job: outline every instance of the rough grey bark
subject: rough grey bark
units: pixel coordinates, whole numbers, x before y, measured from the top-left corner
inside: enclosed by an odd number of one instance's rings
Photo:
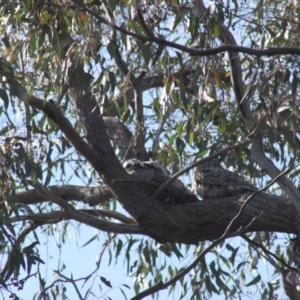
[[[47,187],[48,191],[52,194],[65,200],[66,201],[82,201],[92,206],[103,203],[109,200],[113,195],[106,186],[98,187],[89,187],[69,185],[51,186]],[[18,202],[28,205],[43,202],[43,199],[41,199],[41,196],[35,189],[30,190],[19,193],[15,196]]]
[[[148,210],[145,214],[136,219],[137,227],[136,232],[154,237],[160,241],[165,242],[190,243],[195,244],[201,241],[216,239],[222,235],[232,219],[235,217],[244,201],[248,195],[227,198],[213,199],[191,203],[175,205],[170,205],[166,207],[159,205],[157,201],[149,199],[142,194],[134,196],[124,200],[130,202],[134,201],[135,205],[130,206],[130,210],[135,210],[134,214]],[[291,200],[281,197],[265,194],[261,194],[249,201],[242,215],[241,215],[232,231],[248,225],[255,218],[251,226],[246,229],[245,232],[262,231],[296,233],[296,214]],[[119,229],[114,228],[114,232],[129,232],[122,229],[122,224],[119,224]],[[101,228],[100,224],[94,219],[92,225]],[[40,222],[42,217],[40,214],[37,217]],[[33,220],[34,216],[30,214],[29,219]],[[109,230],[109,224],[106,224],[106,230]],[[24,194],[20,199],[24,199]],[[143,230],[138,230],[138,228],[143,228]]]

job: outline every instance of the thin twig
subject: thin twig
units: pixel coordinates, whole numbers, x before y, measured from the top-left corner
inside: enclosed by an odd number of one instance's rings
[[[60,279],[56,280],[51,284],[47,287],[43,289],[43,290],[39,296],[38,299],[42,299],[47,290],[54,286],[56,284],[60,282],[65,283],[72,283],[77,293],[81,298],[79,299],[83,299],[80,294],[78,289],[75,283],[80,281],[84,281],[83,285],[81,286],[84,286],[87,281],[99,270],[101,259],[104,252],[107,248],[111,242],[116,236],[117,235],[114,235],[107,240],[109,241],[106,241],[104,247],[101,252],[100,258],[97,263],[97,265],[94,271],[92,271],[89,275],[75,279],[71,279],[61,274],[60,272],[56,271],[55,272],[65,280]]]
[[[245,235],[243,234],[240,236],[245,240],[250,244],[251,244],[253,248],[257,251],[256,247],[257,247],[263,250],[264,253],[269,255],[276,259],[277,260],[283,265],[287,267],[289,269],[293,271],[297,271],[297,269],[292,267],[279,257],[275,254],[266,249],[264,246],[252,240]],[[265,256],[265,258],[269,261],[268,257]],[[280,267],[279,267],[276,265],[279,269],[283,269]]]
[[[84,299],[81,295],[79,290],[74,280],[74,279],[71,278],[71,279],[62,274],[57,270],[54,272],[57,274],[68,282],[72,284],[80,300],[84,300]]]

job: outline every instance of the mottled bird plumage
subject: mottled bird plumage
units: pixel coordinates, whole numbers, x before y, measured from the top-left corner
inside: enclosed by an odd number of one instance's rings
[[[240,195],[247,192],[254,192],[259,190],[251,184],[246,181],[239,175],[223,168],[220,163],[216,160],[210,160],[199,165],[194,168],[193,180],[192,184],[194,191],[204,199],[209,198],[215,198],[228,197],[233,196]]]
[[[166,181],[171,178],[168,172],[159,162],[155,161],[142,161],[135,159],[131,159],[124,162],[123,165],[128,174],[132,176],[134,180],[136,180],[142,188],[144,193],[150,196],[156,191],[158,187]],[[190,202],[194,202],[198,201],[197,197],[189,190],[185,187],[183,183],[178,179],[177,179],[158,195],[158,200],[165,204],[177,204]]]

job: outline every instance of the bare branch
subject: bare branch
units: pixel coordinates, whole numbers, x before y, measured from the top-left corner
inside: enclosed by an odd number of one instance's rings
[[[70,219],[70,217],[65,212],[61,211],[52,211],[54,212],[46,213],[34,213],[25,215],[21,215],[14,217],[12,217],[8,220],[12,223],[14,223],[22,221],[33,221],[40,225],[47,224],[53,224],[61,222],[61,221]]]
[[[92,163],[97,159],[97,152],[84,141],[75,130],[73,126],[70,122],[64,115],[55,103],[50,102],[46,102],[34,96],[30,96],[28,99],[29,104],[33,107],[44,112],[49,118],[51,118],[71,142],[78,151]]]
[[[48,191],[52,194],[65,200],[66,201],[82,201],[90,205],[97,205],[105,202],[112,198],[113,196],[106,186],[98,187],[89,187],[69,185],[60,185],[58,186],[51,186],[47,187]],[[26,204],[35,204],[40,203],[46,200],[34,189],[32,189],[16,194],[16,200],[21,203]]]
[[[39,224],[43,223],[44,224],[57,223],[64,220],[71,219],[71,216],[65,212],[61,211],[53,211],[49,213],[35,213],[13,217],[8,220],[12,223],[23,221],[34,221],[39,223]],[[97,209],[99,210],[78,209],[77,212],[81,212],[91,216],[98,217],[106,217],[115,219],[125,224],[137,224],[133,219],[127,217],[120,213],[113,211],[105,210]]]
[[[92,216],[100,216],[105,217],[112,218],[121,222],[125,224],[135,224],[136,226],[136,222],[133,219],[129,218],[122,214],[118,212],[109,210],[97,209],[99,210],[95,210],[79,209],[81,210],[77,210],[77,211],[86,213]]]
[[[74,279],[73,278],[69,278],[57,270],[54,272],[60,277],[66,280],[65,282],[67,283],[68,282],[72,284],[75,290],[79,300],[85,300],[84,296],[83,298],[82,296],[79,290],[79,289],[76,284]]]
[[[31,185],[34,186],[37,191],[45,198],[57,204],[65,209],[66,213],[69,217],[77,221],[96,228],[106,232],[122,233],[141,234],[145,234],[145,231],[137,225],[133,224],[128,224],[126,225],[113,223],[105,220],[101,220],[95,217],[88,213],[81,211],[76,211],[72,206],[67,203],[62,199],[49,193],[47,189],[44,188],[41,184],[37,183],[30,182]]]
[[[128,68],[122,57],[117,44],[117,38],[116,29],[115,31],[113,27],[110,27],[113,29],[112,32],[110,40],[111,40],[111,44],[114,45],[114,49],[113,53],[115,61],[118,67],[124,76],[125,77],[129,77],[131,81],[133,80],[134,82],[135,78],[134,76]],[[115,25],[116,21],[114,15],[106,1],[103,1],[103,6],[110,23],[114,23]]]

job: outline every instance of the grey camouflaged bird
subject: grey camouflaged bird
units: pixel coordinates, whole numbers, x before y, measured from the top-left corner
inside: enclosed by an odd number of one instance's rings
[[[135,159],[131,159],[124,162],[123,166],[128,174],[132,176],[134,184],[135,179],[137,186],[142,188],[142,190],[147,196],[151,197],[153,193],[157,190],[159,186],[172,177],[168,174],[168,172],[159,162],[155,161],[142,161]],[[157,198],[161,203],[166,204],[181,204],[190,202],[194,202],[198,201],[197,197],[188,189],[184,185],[178,178],[173,183],[168,186],[159,194]]]
[[[193,190],[203,199],[210,198],[215,198],[228,197],[233,196],[240,195],[247,192],[254,192],[259,190],[251,184],[246,181],[239,175],[223,168],[220,163],[216,160],[210,160],[203,163],[194,168],[194,171],[192,183]]]

